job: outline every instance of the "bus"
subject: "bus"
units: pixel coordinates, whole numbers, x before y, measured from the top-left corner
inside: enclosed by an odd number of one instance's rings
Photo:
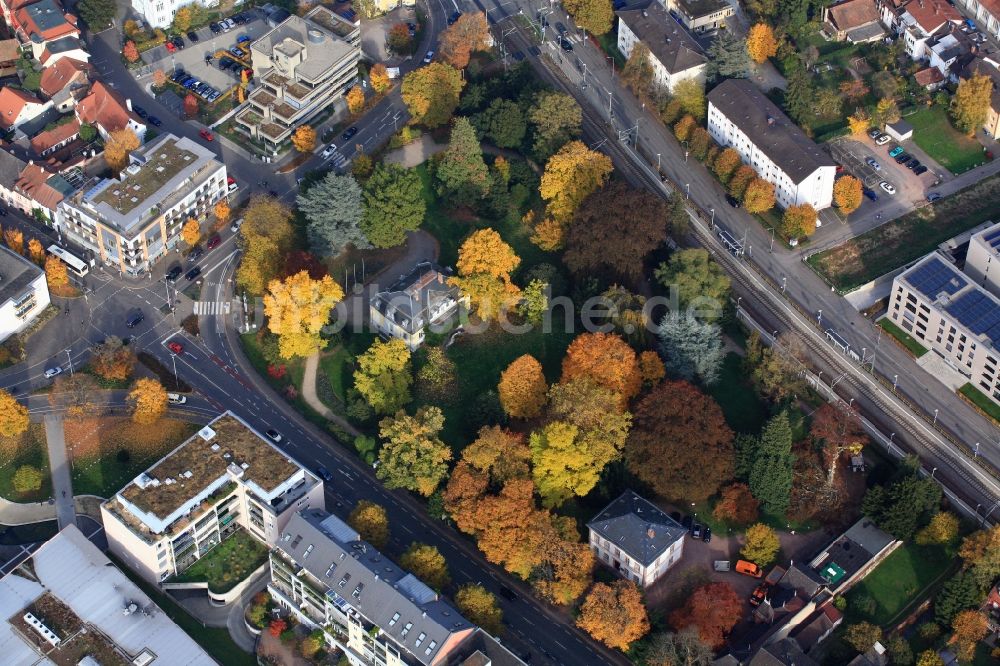
[[[67,266],[68,270],[79,277],[83,277],[87,275],[89,271],[87,263],[71,253],[57,245],[53,244],[47,248],[47,252],[63,261]]]

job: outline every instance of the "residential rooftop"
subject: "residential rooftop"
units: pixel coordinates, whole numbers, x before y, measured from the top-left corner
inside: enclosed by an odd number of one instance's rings
[[[34,280],[41,276],[43,272],[41,268],[29,260],[5,247],[0,247],[0,307],[10,300],[19,298],[24,294]]]
[[[105,223],[125,234],[145,220],[147,216],[172,205],[176,200],[188,195],[221,166],[212,152],[187,138],[166,134],[130,154],[130,163],[117,178],[105,178],[83,191],[79,197],[74,198],[74,203],[90,209]]]
[[[237,477],[244,483],[252,483],[264,495],[270,494],[296,474],[302,468],[265,440],[241,420],[227,412],[194,435],[143,473],[118,493],[118,497],[139,511],[149,514],[160,522],[168,524],[181,515],[188,504],[197,505],[192,499],[211,493]]]
[[[322,79],[346,58],[353,56],[358,48],[347,41],[330,27],[345,24],[330,17],[335,15],[324,7],[317,7],[303,18],[294,14],[252,43],[251,48],[265,60],[269,60],[274,68],[284,76],[317,81]],[[285,58],[298,63],[292,65],[290,71],[284,71],[281,61]]]
[[[37,664],[82,665],[99,663],[105,666],[158,663],[182,666],[210,666],[216,663],[196,642],[183,631],[140,589],[133,583],[74,525],[70,525],[44,544],[16,568],[0,580],[0,652],[4,666],[33,666]],[[55,646],[44,636],[40,625],[30,625],[24,618],[29,611],[55,638]]]
[[[821,167],[834,167],[836,162],[813,141],[749,80],[741,79],[728,79],[709,92],[707,100],[741,130],[762,151],[795,182],[800,182]]]
[[[681,12],[692,19],[696,19],[723,11],[730,10],[732,6],[725,0],[676,0],[676,4]]]
[[[452,272],[431,262],[420,262],[409,273],[401,276],[387,290],[379,292],[372,301],[372,305],[388,319],[410,333],[416,332],[429,323],[435,323],[442,314],[450,311],[457,301],[459,290],[446,282]]]
[[[676,521],[650,502],[629,489],[608,505],[587,524],[588,527],[645,566],[649,565],[676,541],[684,538],[687,531]]]
[[[654,0],[646,5],[632,9],[621,10],[616,13],[620,18],[669,73],[676,74],[707,63],[707,58],[703,50],[686,29],[669,15],[664,7]]]

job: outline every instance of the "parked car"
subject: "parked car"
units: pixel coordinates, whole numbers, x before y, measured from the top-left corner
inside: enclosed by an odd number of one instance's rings
[[[283,440],[283,436],[279,432],[274,429],[269,429],[265,431],[265,435],[274,442],[279,443]]]
[[[215,234],[208,240],[206,245],[209,250],[215,249],[217,247],[221,244],[221,235]]]
[[[462,16],[462,12],[458,11],[454,11],[449,17],[447,21],[448,25],[452,25],[457,22],[457,20]]]
[[[924,165],[920,165],[914,169],[914,174],[919,176],[928,171],[928,168]]]
[[[868,188],[863,188],[863,195],[870,200],[874,202],[878,200],[878,195],[872,190]]]
[[[886,144],[891,141],[891,137],[887,134],[883,134],[876,139],[875,140],[876,145],[881,146]]]
[[[181,264],[175,264],[166,272],[165,277],[166,280],[171,282],[175,281],[181,274],[183,270]]]
[[[730,195],[726,195],[726,200],[729,205],[734,208],[740,208],[740,201],[734,197]]]
[[[691,530],[691,534],[692,538],[696,539],[700,539],[702,536],[703,526],[699,523],[694,523]]]
[[[236,233],[240,230],[243,220],[241,217],[233,222],[230,228],[231,232]]]
[[[173,353],[177,355],[182,354],[184,349],[183,345],[178,342],[174,341],[169,341],[166,346]]]
[[[358,127],[349,127],[342,135],[342,139],[346,141],[354,137],[358,132]]]
[[[332,473],[328,469],[322,466],[316,468],[316,473],[324,482],[328,482],[332,481],[333,477]]]
[[[162,126],[162,122],[158,117],[150,115],[147,120],[152,125],[156,127]]]
[[[926,198],[928,202],[933,202],[937,201],[942,198],[941,194],[937,192],[929,192]]]
[[[240,35],[237,39],[237,43],[240,44],[247,43],[252,41],[252,38],[247,35]]]
[[[177,393],[167,393],[168,404],[182,405],[187,402],[186,396],[181,395]]]
[[[739,573],[757,578],[761,578],[763,575],[763,570],[757,565],[746,560],[738,560],[735,567],[735,571]]]
[[[169,78],[175,83],[179,83],[188,77],[188,75],[184,69],[180,68],[175,70],[174,74]]]
[[[221,96],[221,92],[213,89],[213,90],[206,99],[210,103],[214,102]]]
[[[880,171],[882,167],[879,162],[872,158],[867,158],[865,161],[870,167],[876,171]]]
[[[166,41],[165,46],[168,52],[170,53],[174,53],[177,51],[177,47],[174,45],[172,41]]]
[[[902,152],[894,158],[897,164],[902,164],[911,159],[911,155],[905,152]]]
[[[58,365],[45,369],[44,374],[44,378],[48,379],[52,378],[62,373],[62,368]]]
[[[221,22],[222,23],[230,29],[228,30],[230,30],[236,27],[236,23],[232,18],[228,18]]]
[[[896,193],[896,189],[893,185],[886,181],[879,182],[879,187],[884,190],[887,194],[893,195]]]
[[[869,137],[873,139],[877,139],[881,136],[881,132],[877,129],[873,128],[870,128],[867,133]]]
[[[907,169],[913,170],[922,165],[919,160],[915,158],[911,158],[906,164]]]
[[[209,130],[205,129],[201,129],[198,134],[205,140],[210,142],[214,140],[214,136]]]
[[[189,262],[193,262],[200,258],[204,253],[204,249],[200,246],[196,246],[191,249],[187,256]]]
[[[190,282],[195,280],[201,273],[201,267],[196,266],[191,269],[185,274],[185,278]]]
[[[703,542],[707,543],[711,542],[712,531],[710,527],[706,525],[703,532],[702,538]]]
[[[889,152],[889,157],[894,158],[905,151],[901,146],[894,146]]]
[[[216,22],[212,22],[208,25],[210,29],[213,34],[218,34],[222,32],[221,26]]]
[[[242,58],[243,56],[243,51],[238,48],[234,46],[234,47],[229,47],[228,52],[232,54],[238,58]]]
[[[430,51],[427,51],[423,59],[423,63],[425,64],[429,64],[432,60],[435,52],[432,50],[428,50]]]
[[[185,47],[184,39],[181,36],[178,35],[173,37],[170,40],[174,45],[179,51]]]
[[[195,31],[191,30],[186,33],[187,38],[193,43],[201,41],[200,39]]]

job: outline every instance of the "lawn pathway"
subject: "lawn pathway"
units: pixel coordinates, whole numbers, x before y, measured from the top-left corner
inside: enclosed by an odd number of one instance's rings
[[[361,432],[357,429],[347,420],[331,411],[318,397],[316,391],[317,371],[319,363],[320,352],[318,350],[305,359],[301,394],[306,403],[325,418],[335,423],[355,437],[361,436]]]

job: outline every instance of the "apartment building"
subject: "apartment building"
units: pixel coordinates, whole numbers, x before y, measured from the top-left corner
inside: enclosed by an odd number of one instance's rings
[[[39,0],[14,12],[12,25],[16,36],[23,47],[30,46],[33,57],[38,59],[49,43],[68,37],[79,38],[80,34],[76,16],[67,12],[57,0]]]
[[[967,15],[974,19],[976,26],[979,30],[1000,40],[1000,0],[955,0],[957,6],[964,9]]]
[[[4,666],[34,666],[42,664],[74,664],[79,666],[152,665],[214,666],[217,662],[185,632],[85,536],[75,524],[70,524],[16,564],[9,562],[0,581],[0,646]]]
[[[132,481],[100,507],[110,550],[151,583],[158,583],[187,568],[216,545],[240,528],[271,547],[296,511],[311,506],[323,507],[323,483],[301,465],[273,446],[236,415],[226,411]]]
[[[673,17],[680,22],[684,27],[693,32],[699,33],[725,27],[725,20],[735,13],[734,6],[725,0],[664,0],[663,4]]]
[[[935,251],[896,277],[893,282],[888,313],[889,319],[926,347],[943,358],[948,365],[966,377],[973,386],[1000,404],[1000,376],[998,372],[1000,353],[995,348],[1000,342],[1000,300],[983,286],[995,280],[995,274],[985,271],[980,259],[974,258],[975,265],[969,267],[970,275],[963,274],[943,256]],[[1000,229],[994,225],[979,241],[990,246],[991,253],[1000,245]],[[990,268],[992,257],[988,257],[984,267]]]
[[[627,59],[637,43],[643,44],[649,51],[649,61],[653,71],[655,83],[669,92],[682,80],[692,79],[704,84],[708,60],[703,49],[677,20],[673,19],[659,2],[651,2],[642,7],[618,11],[618,49]]]
[[[216,202],[227,195],[227,168],[216,159],[214,153],[192,140],[165,134],[132,153],[129,164],[117,178],[94,179],[60,204],[56,218],[58,228],[75,242],[93,251],[106,263],[130,275],[140,275],[179,242],[181,226],[188,218],[204,221]]]
[[[688,531],[652,503],[629,490],[608,505],[587,524],[589,532],[589,544],[597,560],[616,571],[619,575],[644,587],[650,586],[678,562],[683,554],[684,538]]]
[[[0,247],[0,342],[28,327],[34,320],[50,303],[50,298],[44,271],[38,266],[24,257],[4,247]]]
[[[949,24],[959,25],[963,22],[963,18],[954,5],[947,0],[878,0],[879,12],[883,23],[902,38],[906,52],[914,60],[927,59],[926,48],[927,39]]]
[[[288,521],[270,554],[271,579],[268,588],[274,598],[307,626],[323,628],[328,644],[342,650],[351,666],[407,666],[447,664],[478,666],[486,664],[519,665],[524,663],[466,619],[452,606],[413,574],[402,569],[361,538],[357,532],[336,516],[318,509],[307,509],[298,512]]]
[[[131,0],[132,9],[152,27],[165,28],[171,25],[177,10],[182,7],[197,2],[203,6],[210,8],[218,7],[220,3],[216,0]]]
[[[708,93],[708,130],[713,139],[722,146],[734,148],[740,155],[743,162],[753,167],[761,177],[774,185],[778,204],[783,208],[807,203],[817,210],[831,206],[836,169],[836,163],[750,81],[745,79],[728,79]]]
[[[461,295],[457,287],[450,286],[446,281],[452,272],[430,262],[421,262],[386,290],[378,292],[370,301],[369,317],[374,330],[387,336],[403,340],[412,352],[420,347],[424,340],[426,329],[442,326],[458,313],[460,304],[469,305],[469,297]]]
[[[307,123],[336,103],[356,83],[358,62],[360,58],[360,27],[322,6],[316,6],[303,17],[292,15],[251,44],[251,61],[259,84],[250,94],[244,107],[235,117],[235,127],[275,153],[284,148],[296,128]]]

